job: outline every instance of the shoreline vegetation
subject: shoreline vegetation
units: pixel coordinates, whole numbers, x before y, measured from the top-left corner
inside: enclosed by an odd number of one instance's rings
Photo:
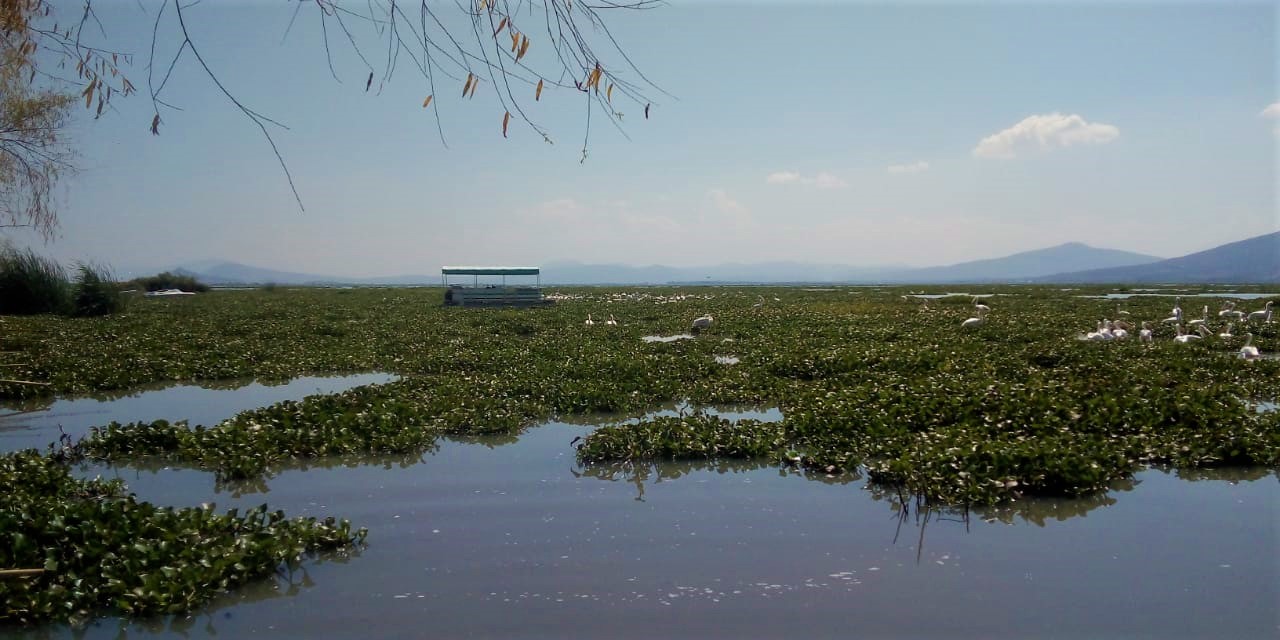
[[[577,460],[586,465],[671,459],[754,459],[822,474],[861,470],[873,485],[942,506],[1001,505],[1029,496],[1089,496],[1149,465],[1184,469],[1227,466],[1280,467],[1280,412],[1257,410],[1280,390],[1280,360],[1237,358],[1247,330],[1264,355],[1280,351],[1280,322],[1237,322],[1234,336],[1221,338],[1223,298],[1191,296],[1227,289],[1177,288],[1188,311],[1207,303],[1212,336],[1190,344],[1175,342],[1168,297],[1143,296],[1117,301],[1083,297],[1115,291],[1108,287],[982,286],[980,302],[991,309],[977,327],[961,328],[979,301],[967,294],[928,299],[911,297],[919,287],[716,287],[555,288],[556,306],[537,309],[456,309],[442,307],[439,287],[218,291],[182,298],[136,299],[123,311],[89,319],[51,315],[0,316],[0,377],[41,384],[0,383],[0,400],[127,389],[146,383],[379,371],[400,379],[248,411],[218,425],[157,422],[102,425],[82,440],[0,457],[5,486],[23,487],[0,498],[0,569],[46,569],[34,577],[0,580],[9,623],[86,619],[104,613],[136,615],[187,610],[226,589],[320,551],[348,552],[364,543],[366,533],[343,521],[290,520],[278,512],[214,515],[211,508],[175,510],[135,502],[120,486],[71,478],[69,461],[165,459],[214,471],[220,480],[259,479],[291,460],[361,453],[395,454],[425,451],[442,435],[513,433],[558,416],[643,412],[675,399],[693,406],[736,403],[778,406],[782,421],[729,420],[697,411],[599,427],[578,443]],[[1153,341],[1080,339],[1105,318],[1153,325]],[[692,339],[646,343],[644,336],[681,334],[702,315],[716,319]],[[585,325],[588,314],[618,323]],[[1233,287],[1231,291],[1271,292],[1275,288]],[[239,558],[228,565],[215,560],[215,553]]]

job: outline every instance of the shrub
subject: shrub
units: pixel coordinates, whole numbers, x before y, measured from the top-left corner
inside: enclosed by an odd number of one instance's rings
[[[133,281],[135,285],[148,291],[157,291],[167,289],[178,289],[189,292],[207,292],[211,288],[190,275],[177,274],[167,271],[156,275],[139,278]]]
[[[62,312],[68,308],[70,299],[70,287],[63,267],[55,260],[37,255],[32,250],[20,251],[6,247],[0,253],[0,314],[12,314],[27,315]]]
[[[108,268],[98,265],[78,263],[72,303],[72,315],[84,317],[101,316],[124,311],[125,299],[113,275]]]

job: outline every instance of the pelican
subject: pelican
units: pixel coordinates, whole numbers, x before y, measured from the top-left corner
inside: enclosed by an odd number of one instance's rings
[[[1257,320],[1264,322],[1270,322],[1271,318],[1273,301],[1268,301],[1265,305],[1264,309],[1248,313],[1247,320],[1251,322]]]
[[[1111,340],[1115,337],[1107,325],[1107,320],[1102,320],[1098,322],[1096,330],[1086,334],[1085,339],[1091,341],[1107,341]]]
[[[981,303],[979,298],[976,296],[972,298],[975,307],[979,312],[984,313],[989,312],[990,308],[986,305]]]
[[[1222,333],[1218,334],[1218,337],[1224,339],[1229,339],[1234,337],[1231,332],[1233,327],[1233,323],[1228,323]]]
[[[590,326],[594,326],[595,322],[593,320],[590,313],[589,315],[588,313],[588,317],[585,322],[584,325],[590,327]]]
[[[765,299],[762,295],[758,295],[758,300],[753,306],[753,308],[759,308],[763,307],[765,303]],[[905,295],[904,298],[905,301]]]
[[[1118,301],[1117,304],[1117,315],[1130,315],[1130,312],[1121,309],[1121,305]]]
[[[977,309],[978,317],[971,317],[962,322],[961,328],[975,328],[983,324],[985,320],[985,316],[986,312],[983,305],[979,305]]]
[[[1175,305],[1172,310],[1173,315],[1170,317],[1162,320],[1163,323],[1171,323],[1181,325],[1183,314],[1179,302],[1175,302]],[[1180,297],[1176,300],[1180,301]]]
[[[1244,318],[1246,314],[1242,311],[1235,309],[1236,304],[1233,300],[1226,303],[1226,308],[1219,312],[1219,317],[1233,317],[1239,319]]]
[[[1175,341],[1181,343],[1187,343],[1193,340],[1199,340],[1203,338],[1199,335],[1195,334],[1186,334],[1181,324],[1177,324],[1177,334],[1174,338]]]
[[[1148,321],[1143,321],[1141,324],[1142,327],[1139,333],[1140,341],[1148,343],[1153,342],[1153,334]]]
[[[1127,329],[1117,327],[1118,323],[1114,323],[1110,321],[1106,321],[1107,327],[1113,338],[1119,340],[1126,339],[1129,334]]]
[[[712,315],[708,314],[707,315],[699,317],[693,320],[692,325],[692,329],[699,330],[709,328],[714,320]]]
[[[611,326],[616,326],[618,323],[614,317],[611,313],[609,317],[605,324]]]
[[[1204,338],[1209,338],[1213,337],[1212,332],[1205,325],[1201,324],[1196,327],[1198,334]]]
[[[1208,321],[1209,313],[1209,306],[1205,305],[1202,312],[1204,316],[1200,319],[1193,319],[1188,321],[1188,325],[1198,325],[1203,324]]]
[[[1252,360],[1260,358],[1261,356],[1259,349],[1251,344],[1253,336],[1252,333],[1246,333],[1246,344],[1240,348],[1239,353],[1240,357],[1247,360]]]

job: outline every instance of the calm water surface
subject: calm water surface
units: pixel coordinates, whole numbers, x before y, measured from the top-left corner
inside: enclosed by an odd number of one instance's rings
[[[303,377],[273,384],[244,379],[192,385],[156,385],[113,394],[99,394],[75,398],[35,399],[13,402],[0,402],[0,451],[13,451],[28,448],[43,449],[60,438],[59,426],[74,439],[87,434],[92,426],[102,426],[114,421],[123,423],[164,419],[169,421],[188,420],[191,425],[214,425],[241,412],[289,400],[299,400],[308,395],[337,393],[357,386],[393,381],[397,376],[384,373],[365,373],[345,376]]]
[[[424,455],[327,459],[275,470],[265,481],[220,485],[206,472],[154,464],[80,466],[79,475],[122,478],[141,499],[181,507],[214,501],[219,510],[268,504],[295,516],[344,517],[371,530],[367,547],[351,558],[318,557],[296,572],[229,593],[191,616],[143,621],[101,619],[80,632],[56,625],[9,634],[25,638],[249,637],[714,638],[848,637],[858,638],[1262,638],[1280,633],[1280,476],[1272,470],[1145,471],[1104,495],[1072,500],[1024,500],[998,510],[940,513],[911,509],[904,517],[894,491],[872,488],[859,475],[807,475],[760,462],[578,466],[569,442],[592,427],[555,421],[518,435],[444,440]],[[731,418],[782,419],[776,407],[702,408]],[[698,408],[676,403],[646,415],[678,415]],[[583,422],[620,422],[640,416],[611,416]]]

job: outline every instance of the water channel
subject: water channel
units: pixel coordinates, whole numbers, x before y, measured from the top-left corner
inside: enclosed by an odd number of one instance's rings
[[[141,499],[180,507],[215,501],[219,510],[268,504],[291,515],[344,517],[370,530],[367,547],[350,558],[318,558],[295,572],[227,594],[189,616],[139,621],[104,618],[77,632],[61,624],[5,633],[24,638],[248,637],[711,638],[845,637],[1048,638],[1273,638],[1280,626],[1280,475],[1268,469],[1143,471],[1106,494],[1067,500],[1022,500],[1004,508],[971,512],[902,511],[895,491],[870,485],[858,475],[809,475],[764,461],[676,463],[582,467],[569,443],[592,427],[560,421],[533,427],[518,435],[444,440],[421,456],[333,458],[275,470],[267,480],[243,485],[217,485],[211,473],[159,464],[80,465],[79,474],[122,478]],[[733,418],[780,419],[777,409],[706,409]],[[662,408],[664,416],[697,409],[681,405]]]

